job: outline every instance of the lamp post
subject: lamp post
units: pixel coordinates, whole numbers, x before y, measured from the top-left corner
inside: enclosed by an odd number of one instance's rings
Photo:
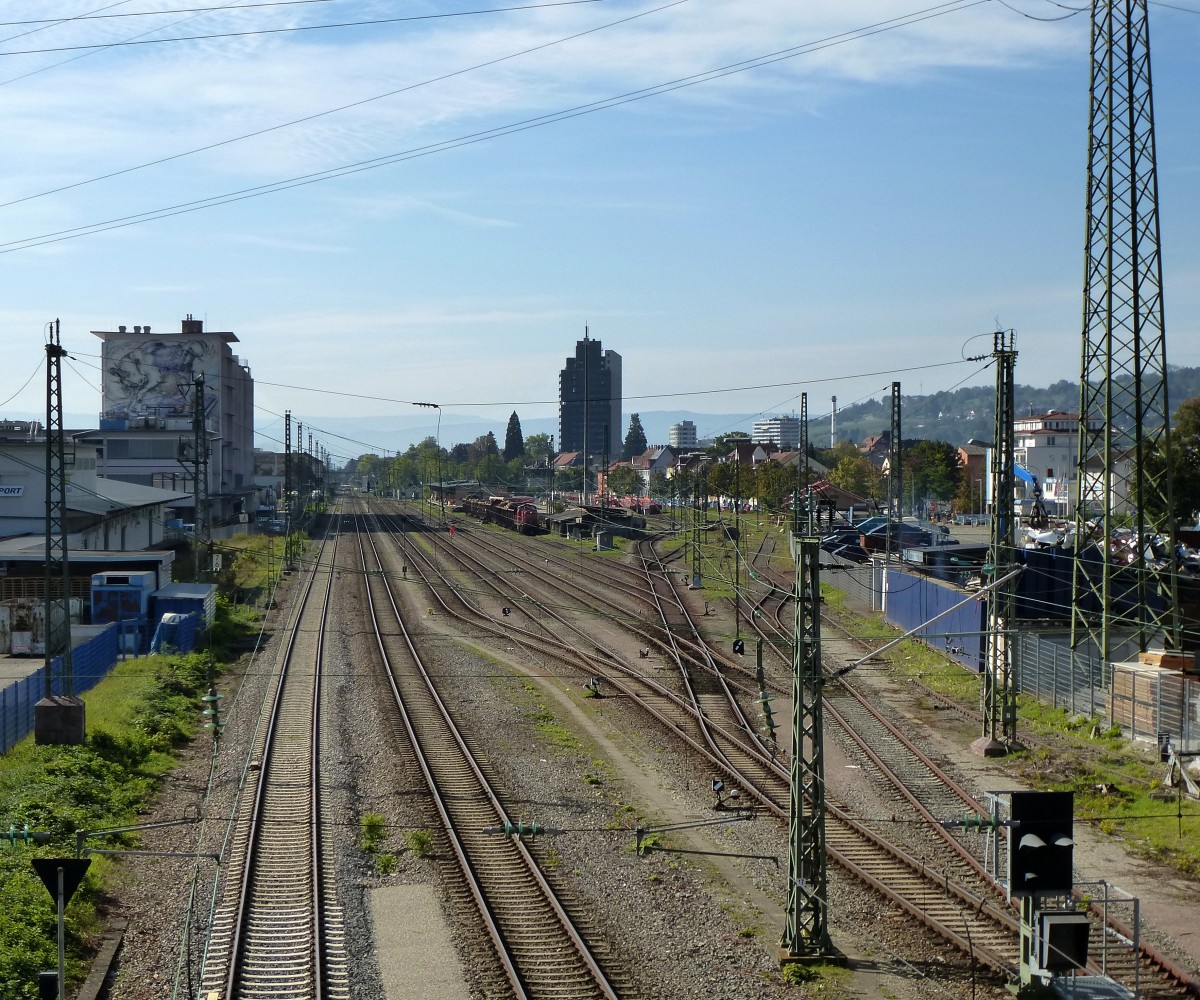
[[[978,508],[977,513],[982,517],[984,506],[982,488],[982,478],[976,478],[977,492],[977,502]]]
[[[442,481],[442,464],[440,442],[440,429],[441,409],[440,404],[429,402],[416,402],[412,405],[420,407],[436,409],[438,415],[435,442],[437,454],[438,482],[441,510],[443,525],[445,522],[445,508],[444,485]]]

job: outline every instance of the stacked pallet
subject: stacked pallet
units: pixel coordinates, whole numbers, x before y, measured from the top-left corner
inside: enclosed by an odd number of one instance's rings
[[[1139,652],[1139,662],[1144,665],[1185,672],[1189,673],[1196,672],[1197,664],[1197,654],[1193,652],[1172,652],[1157,650]]]
[[[1155,739],[1159,733],[1170,733],[1178,737],[1187,714],[1187,685],[1183,674],[1179,668],[1144,662],[1113,664],[1112,680],[1108,701],[1108,715],[1111,722],[1120,726],[1136,737]]]

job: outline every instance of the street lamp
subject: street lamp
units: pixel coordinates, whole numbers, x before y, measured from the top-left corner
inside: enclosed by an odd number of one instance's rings
[[[437,421],[437,427],[435,441],[437,453],[438,477],[439,492],[442,511],[442,521],[445,522],[445,508],[444,485],[442,478],[442,466],[440,442],[440,429],[441,409],[440,405],[432,402],[414,402],[414,406],[436,409],[438,414]]]
[[[983,507],[982,478],[978,478],[975,480],[977,487],[977,494],[978,514],[982,517],[983,511]]]

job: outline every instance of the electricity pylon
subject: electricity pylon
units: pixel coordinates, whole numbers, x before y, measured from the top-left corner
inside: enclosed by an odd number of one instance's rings
[[[1170,437],[1147,0],[1097,0],[1092,5],[1090,111],[1085,275],[1072,636],[1072,645],[1111,661],[1120,636],[1129,636],[1141,651],[1161,634],[1168,645],[1178,649],[1180,633],[1170,459]],[[1125,524],[1135,532],[1129,565],[1120,567],[1108,552],[1114,529]],[[1162,539],[1159,558],[1149,551],[1155,535]]]

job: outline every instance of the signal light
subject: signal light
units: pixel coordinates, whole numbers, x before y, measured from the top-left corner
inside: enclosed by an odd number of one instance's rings
[[[1050,792],[1012,792],[1008,860],[1010,894],[1014,896],[1069,894],[1073,885],[1073,791]]]
[[[736,638],[733,642],[733,650],[734,654],[741,656],[745,654],[745,644],[744,640],[740,638]]]

